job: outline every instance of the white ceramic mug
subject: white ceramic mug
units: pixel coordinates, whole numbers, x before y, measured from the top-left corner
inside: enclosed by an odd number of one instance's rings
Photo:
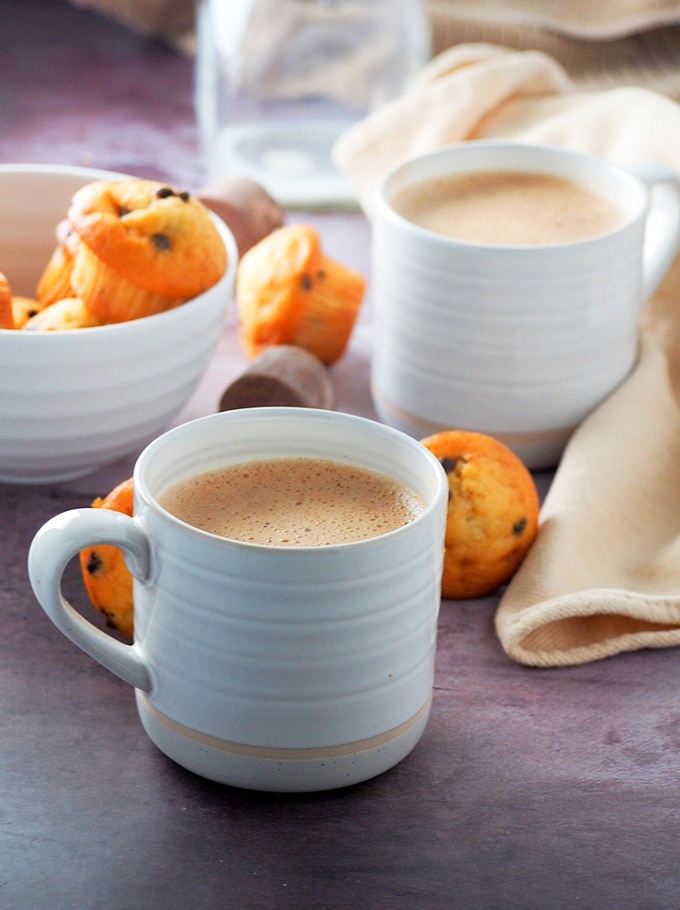
[[[419,438],[444,429],[461,428],[491,433],[512,448],[532,469],[555,466],[572,431],[627,375],[637,359],[639,309],[662,279],[680,246],[680,182],[677,172],[653,162],[624,169],[596,157],[564,149],[477,140],[442,149],[399,165],[383,179],[377,191],[373,246],[374,355],[372,365],[372,394],[380,419]],[[460,241],[416,226],[396,212],[390,203],[399,189],[436,177],[480,171],[522,171],[551,174],[584,184],[614,201],[624,214],[624,224],[611,232],[576,242],[538,246],[494,246]]]
[[[178,763],[207,778],[245,788],[272,791],[305,791],[335,788],[365,780],[392,767],[411,751],[425,729],[431,702],[447,496],[446,476],[436,458],[412,438],[369,420],[335,412],[300,408],[264,408],[224,412],[184,424],[155,439],[139,457],[134,471],[134,518],[103,509],[76,509],[54,517],[36,534],[29,553],[29,575],[37,598],[56,626],[88,654],[135,687],[139,717],[152,741]],[[345,462],[385,473],[420,494],[427,508],[409,524],[382,536],[340,545],[304,548],[260,546],[219,537],[187,525],[163,509],[156,498],[171,484],[230,463],[273,457],[312,457]],[[134,577],[134,644],[126,645],[98,629],[66,602],[59,591],[65,565],[82,549],[98,542],[122,546]]]

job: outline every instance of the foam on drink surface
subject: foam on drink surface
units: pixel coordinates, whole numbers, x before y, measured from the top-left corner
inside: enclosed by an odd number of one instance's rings
[[[253,461],[225,467],[199,475],[170,487],[159,499],[162,506],[185,522],[216,535],[258,544],[290,547],[335,545],[379,536],[406,525],[424,511],[425,506],[418,494],[386,475],[356,466],[329,460],[308,458],[285,458]]]
[[[554,175],[506,171],[457,174],[434,178],[404,188],[395,194],[392,203],[395,209],[415,224],[440,234],[469,242],[498,245],[539,246],[550,244],[575,242],[606,233],[621,226],[625,220],[624,212],[608,198],[581,184]]]

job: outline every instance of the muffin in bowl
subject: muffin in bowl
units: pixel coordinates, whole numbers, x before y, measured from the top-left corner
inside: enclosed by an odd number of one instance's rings
[[[124,321],[50,331],[0,328],[0,482],[29,484],[65,481],[81,476],[140,448],[167,426],[196,389],[216,348],[227,307],[232,299],[238,256],[233,234],[218,217],[210,215],[225,251],[221,277],[200,293],[158,312]],[[75,193],[92,182],[133,179],[123,175],[80,167],[32,165],[0,165],[0,193],[4,215],[0,241],[0,265],[15,295],[32,298],[55,249],[55,230],[65,217]]]

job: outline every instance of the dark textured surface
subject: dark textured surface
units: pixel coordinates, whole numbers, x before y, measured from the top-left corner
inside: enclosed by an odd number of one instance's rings
[[[299,797],[258,795],[213,785],[173,765],[148,741],[136,718],[132,691],[70,644],[46,619],[29,590],[25,567],[27,546],[40,524],[59,510],[84,505],[130,473],[133,456],[90,477],[60,487],[0,487],[0,907],[10,910],[191,910],[195,908],[264,908],[408,910],[563,910],[667,910],[680,904],[680,651],[641,652],[574,669],[538,671],[519,667],[506,658],[493,634],[494,598],[442,607],[434,709],[425,735],[413,754],[387,775],[346,791]],[[161,46],[56,0],[4,0],[0,6],[0,160],[80,163],[117,168],[198,187],[202,179],[193,120],[191,65]],[[231,317],[215,365],[183,417],[214,411],[220,391],[241,368]],[[316,216],[331,244],[342,249],[348,264],[367,269],[368,230],[359,215]],[[352,349],[334,374],[340,405],[370,415],[365,358]],[[64,583],[67,594],[86,609],[75,565]]]
[[[2,101],[2,129],[0,133],[0,161],[52,162],[109,168],[153,179],[174,179],[193,188],[203,177],[196,155],[196,134],[193,115],[193,78],[191,65],[154,42],[127,31],[114,22],[70,6],[62,0],[4,0],[0,7],[0,90]]]

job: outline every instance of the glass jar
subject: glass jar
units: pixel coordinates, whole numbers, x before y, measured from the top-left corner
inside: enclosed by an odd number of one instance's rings
[[[290,206],[334,206],[353,203],[352,189],[331,163],[331,148],[336,138],[352,124],[401,93],[430,55],[430,34],[422,0],[200,0],[197,16],[196,110],[202,148],[209,180],[240,173],[261,183],[281,205]]]

